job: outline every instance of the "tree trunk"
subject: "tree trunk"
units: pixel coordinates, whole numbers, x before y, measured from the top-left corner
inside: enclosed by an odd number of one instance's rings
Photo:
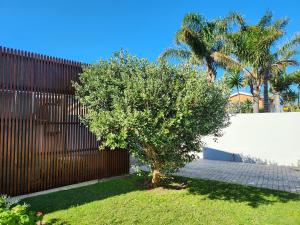
[[[152,178],[151,182],[153,187],[157,187],[160,183],[162,176],[161,172],[157,169],[154,169],[152,173]]]
[[[253,87],[253,113],[259,113],[259,107],[260,91],[260,85],[254,84]]]
[[[216,76],[215,72],[211,63],[207,62],[207,71],[206,78],[210,83],[211,81],[211,83],[215,81]]]
[[[239,91],[239,89],[237,86],[237,92],[239,97],[238,100],[238,108],[240,114],[241,112],[241,103]]]
[[[298,109],[300,106],[300,84],[298,87]]]
[[[269,99],[268,90],[269,92],[268,84],[269,76],[268,71],[265,75],[264,80],[264,112],[268,112],[270,111],[269,106]]]
[[[145,152],[151,163],[152,175],[151,186],[156,187],[159,185],[162,177],[161,169],[160,165],[158,161],[158,157],[155,151],[155,148],[151,145],[147,143],[143,143],[143,145]]]
[[[280,93],[278,92],[274,92],[274,100],[275,112],[277,113],[281,112],[280,105]]]

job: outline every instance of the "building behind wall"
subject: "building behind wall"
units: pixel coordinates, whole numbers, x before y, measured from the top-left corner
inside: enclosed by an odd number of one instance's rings
[[[240,92],[238,93],[234,93],[231,95],[230,96],[230,102],[233,104],[237,105],[240,100],[241,104],[246,102],[247,101],[253,102],[253,96],[249,93],[244,92]],[[269,96],[269,107],[271,112],[273,112],[274,106],[273,96]],[[260,97],[259,102],[259,109],[262,110],[263,110],[264,106],[264,101],[263,97]]]

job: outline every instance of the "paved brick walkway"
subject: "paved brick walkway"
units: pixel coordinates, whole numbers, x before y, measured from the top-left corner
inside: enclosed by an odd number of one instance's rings
[[[280,190],[289,192],[300,193],[300,168],[295,168],[283,166],[269,165],[263,165],[246,163],[228,162],[224,161],[204,160],[198,160],[191,163],[187,164],[184,168],[180,170],[178,174],[183,176],[206,179],[215,180],[233,183],[248,185],[265,188]]]

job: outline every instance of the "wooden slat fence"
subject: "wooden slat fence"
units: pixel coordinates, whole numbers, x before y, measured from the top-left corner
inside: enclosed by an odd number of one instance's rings
[[[104,151],[98,151],[98,143],[94,135],[90,133],[86,127],[80,123],[79,118],[85,111],[75,99],[71,81],[76,81],[82,68],[80,63],[33,53],[0,47],[0,193],[14,196],[43,190],[70,184],[129,173],[129,152],[124,150]]]

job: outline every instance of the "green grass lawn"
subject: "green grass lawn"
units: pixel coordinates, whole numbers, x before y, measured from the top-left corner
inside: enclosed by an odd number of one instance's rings
[[[145,189],[142,184],[143,178],[135,176],[128,176],[107,181],[88,186],[66,191],[62,191],[32,198],[24,200],[31,205],[31,210],[42,211],[46,213],[44,220],[57,224],[93,225],[98,224],[145,224],[149,225],[166,224],[185,224],[189,225],[196,224],[226,224],[230,225],[239,224],[269,224],[292,225],[300,224],[300,195],[251,187],[213,181],[179,178],[174,182],[159,188],[151,189]]]

